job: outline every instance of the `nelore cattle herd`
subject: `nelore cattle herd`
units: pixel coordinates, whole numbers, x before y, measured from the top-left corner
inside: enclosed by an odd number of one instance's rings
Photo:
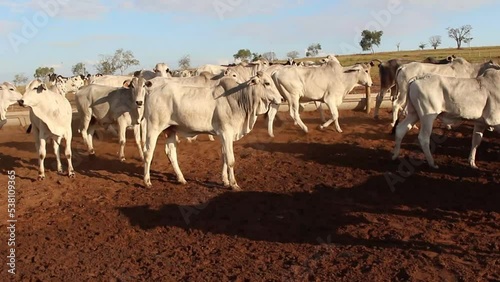
[[[194,71],[171,72],[167,65],[162,63],[157,64],[153,71],[136,71],[133,76],[100,75],[76,76],[68,78],[52,74],[46,78],[33,80],[27,86],[23,96],[12,83],[4,82],[0,87],[0,120],[5,120],[8,106],[16,103],[30,109],[31,130],[35,137],[36,150],[39,156],[39,179],[44,179],[44,159],[46,155],[46,144],[52,140],[56,156],[58,173],[63,173],[59,151],[60,142],[65,138],[65,153],[68,163],[68,175],[73,178],[75,174],[71,161],[72,109],[65,92],[76,91],[75,100],[80,123],[79,129],[90,156],[95,155],[92,138],[98,126],[113,130],[117,124],[120,145],[119,158],[124,161],[125,136],[127,128],[133,128],[136,143],[144,165],[144,185],[151,187],[150,168],[158,137],[163,133],[166,137],[165,151],[180,183],[187,183],[178,164],[176,148],[179,141],[178,137],[194,138],[199,134],[221,137],[223,157],[222,180],[225,186],[236,190],[240,189],[235,178],[234,167],[235,161],[233,143],[249,133],[254,126],[259,115],[268,114],[268,134],[273,137],[273,121],[281,103],[288,102],[290,116],[304,132],[309,130],[300,117],[301,103],[314,101],[320,111],[323,122],[320,127],[325,128],[334,123],[337,131],[342,132],[338,121],[339,115],[338,107],[346,95],[357,86],[372,87],[370,68],[378,63],[381,86],[375,105],[375,118],[378,119],[379,109],[385,93],[390,91],[393,115],[391,124],[395,132],[395,146],[392,159],[398,158],[402,138],[419,120],[421,125],[418,138],[428,163],[432,168],[437,168],[430,151],[429,144],[434,120],[438,117],[449,126],[463,119],[475,121],[469,160],[470,166],[475,168],[475,152],[481,141],[485,128],[500,130],[500,67],[491,61],[484,63],[470,63],[462,58],[453,56],[440,60],[428,58],[420,62],[413,62],[396,59],[385,61],[376,60],[343,67],[335,56],[328,56],[316,64],[298,65],[291,59],[285,64],[271,64],[265,60],[228,66],[214,65],[205,65]],[[320,104],[325,103],[330,110],[331,118],[325,121]],[[405,112],[406,118],[398,124],[399,112]]]

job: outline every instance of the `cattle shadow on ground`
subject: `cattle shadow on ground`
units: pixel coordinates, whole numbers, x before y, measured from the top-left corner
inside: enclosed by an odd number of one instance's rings
[[[153,209],[148,206],[122,207],[118,208],[121,213],[128,218],[131,225],[146,230],[162,227],[175,227],[187,230],[199,230],[206,233],[213,233],[246,238],[250,240],[284,243],[294,243],[321,244],[320,238],[329,238],[329,243],[344,245],[358,245],[372,247],[425,250],[462,255],[464,250],[452,244],[429,242],[419,239],[401,240],[397,237],[371,236],[365,237],[343,232],[344,227],[370,224],[365,214],[399,215],[421,217],[445,221],[464,220],[464,211],[478,210],[499,212],[500,190],[493,184],[479,185],[475,183],[458,183],[442,179],[433,179],[422,176],[414,176],[393,193],[388,189],[383,176],[376,176],[369,179],[366,183],[350,189],[337,189],[320,184],[315,191],[286,194],[263,192],[227,192],[201,204],[189,206],[167,204],[158,209]],[[408,206],[409,210],[400,210],[401,205]]]
[[[338,143],[330,144],[314,143],[298,142],[296,143],[254,143],[242,145],[245,148],[250,148],[271,153],[279,152],[280,153],[291,154],[304,161],[312,161],[321,164],[370,170],[375,170],[383,172],[394,168],[397,164],[390,161],[390,156],[389,151],[363,148],[352,144]],[[358,156],[362,156],[366,160],[360,161]]]

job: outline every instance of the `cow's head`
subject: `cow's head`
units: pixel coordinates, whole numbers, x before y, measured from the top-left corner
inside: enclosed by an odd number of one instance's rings
[[[0,84],[0,121],[6,120],[6,117],[7,109],[10,105],[15,104],[18,100],[22,99],[22,94],[18,92],[16,88],[13,84],[4,82],[3,84]]]
[[[130,81],[129,85],[129,89],[131,89],[133,98],[135,103],[138,108],[141,108],[144,104],[146,93],[148,88],[152,86],[152,82],[146,80],[142,77],[135,77]]]
[[[362,64],[357,64],[345,70],[344,69],[344,73],[348,73],[355,74],[357,77],[358,82],[357,83],[363,86],[367,87],[371,87],[373,83],[371,77],[370,72],[371,66],[370,64],[360,63]]]
[[[158,63],[153,70],[156,73],[160,75],[158,76],[165,77],[169,77],[169,75],[167,74],[171,73],[169,68],[167,64],[163,63]]]
[[[36,79],[27,84],[25,92],[21,99],[17,100],[19,105],[25,107],[33,107],[37,106],[41,102],[46,101],[47,97],[46,96],[50,91],[46,85],[40,79]]]
[[[235,81],[240,84],[245,82],[237,72],[230,68],[229,68],[225,70],[223,76],[228,78],[232,78]]]
[[[282,101],[282,97],[269,74],[259,71],[256,76],[252,77],[248,82],[248,85],[253,88],[254,99],[261,102],[255,113],[257,115],[266,113],[268,111],[270,104],[280,104]]]
[[[68,78],[64,79],[66,91],[71,92],[76,92],[79,88],[83,87],[85,83],[84,78],[81,77],[83,76],[77,75],[79,76],[75,76]]]

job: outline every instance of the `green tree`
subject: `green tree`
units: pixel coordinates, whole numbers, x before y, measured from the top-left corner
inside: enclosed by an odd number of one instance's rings
[[[123,74],[128,67],[135,65],[139,65],[139,60],[135,59],[135,58],[132,52],[128,50],[126,51],[122,49],[118,49],[113,56],[107,55],[101,55],[101,59],[95,67],[98,72],[104,74],[114,74],[118,70],[120,70],[120,74],[124,75]]]
[[[14,80],[13,81],[16,86],[23,85],[27,83],[28,81],[28,77],[25,76],[24,73],[19,73],[14,76]]]
[[[419,47],[421,50],[425,50],[423,49],[425,48],[427,44],[423,43],[420,43]]]
[[[39,67],[35,70],[34,77],[37,78],[42,78],[55,71],[53,67]]]
[[[383,31],[375,31],[363,30],[361,34],[362,38],[359,44],[360,44],[361,47],[363,51],[367,51],[371,50],[372,53],[374,53],[373,45],[379,46],[381,42],[381,38],[383,34]]]
[[[113,57],[108,55],[101,55],[101,59],[99,61],[95,66],[97,72],[103,74],[108,75],[113,74],[116,72],[117,68],[113,63]]]
[[[87,75],[88,73],[86,69],[86,67],[84,63],[82,62],[80,62],[72,66],[72,73],[75,75]]]
[[[321,45],[318,43],[314,44],[311,44],[307,49],[306,53],[306,57],[312,57],[317,56],[322,49]]]
[[[295,59],[299,57],[300,53],[297,51],[291,51],[286,54],[288,58],[293,59]]]
[[[139,65],[139,60],[135,59],[134,55],[133,55],[132,51],[129,50],[125,51],[123,49],[120,49],[116,50],[114,55],[113,58],[113,63],[117,70],[119,70],[122,75],[126,69],[131,66],[138,65]]]
[[[472,27],[471,25],[465,25],[458,28],[452,28],[448,27],[447,29],[449,37],[455,40],[457,45],[457,49],[460,49],[463,42],[467,43],[471,41],[472,39],[471,35]]]
[[[190,68],[190,57],[189,55],[185,55],[179,59],[178,64],[178,65],[181,70],[185,70]]]
[[[248,61],[252,56],[252,54],[250,50],[248,49],[239,49],[237,53],[233,55],[234,59],[240,59],[242,61]]]

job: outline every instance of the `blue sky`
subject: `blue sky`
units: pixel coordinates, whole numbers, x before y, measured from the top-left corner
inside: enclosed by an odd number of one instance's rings
[[[426,43],[431,35],[442,35],[443,42],[442,47],[454,47],[454,41],[447,37],[446,28],[469,24],[473,26],[473,46],[500,45],[500,37],[491,24],[498,16],[500,1],[490,0],[344,0],[203,0],[22,0],[10,1],[0,0],[0,55],[3,62],[0,71],[0,81],[12,80],[16,73],[23,73],[31,78],[36,68],[40,66],[53,66],[58,74],[71,75],[71,66],[79,62],[85,62],[89,71],[94,72],[94,65],[102,55],[113,54],[115,50],[121,48],[132,51],[141,64],[133,69],[151,69],[157,62],[165,62],[173,69],[177,68],[177,59],[189,53],[192,66],[210,63],[227,63],[233,61],[232,55],[242,48],[247,48],[256,53],[274,51],[279,58],[284,58],[289,51],[296,50],[302,54],[310,43],[321,43],[325,54],[361,53],[358,43],[362,29],[378,29],[384,31],[381,45],[376,51],[395,50],[399,41],[403,50],[417,49],[420,42]]]

